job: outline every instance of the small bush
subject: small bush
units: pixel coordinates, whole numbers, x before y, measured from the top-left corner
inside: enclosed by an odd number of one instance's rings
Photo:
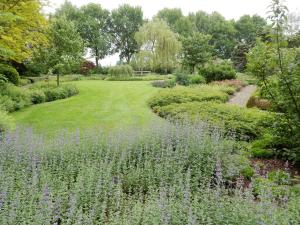
[[[89,61],[85,61],[81,63],[79,70],[80,74],[87,75],[91,74],[96,67],[96,66],[93,62]]]
[[[16,69],[8,65],[2,64],[0,64],[0,74],[3,74],[8,80],[10,82],[16,85],[18,85],[20,81],[20,77],[19,74]]]
[[[33,92],[32,90],[30,94],[31,96],[31,100],[33,104],[37,104],[42,103],[46,101],[46,97],[45,93],[41,90],[33,90]]]
[[[16,103],[11,99],[12,98],[6,95],[0,95],[0,111],[1,109],[8,112],[12,112],[15,111],[16,107]]]
[[[264,99],[260,99],[259,97],[255,96],[251,96],[247,103],[247,107],[250,108],[254,108],[254,107],[258,108],[262,110],[269,110],[271,108],[271,104],[268,100]]]
[[[188,78],[190,79],[190,84],[205,84],[206,82],[205,78],[203,76],[197,75],[192,75]]]
[[[14,111],[18,110],[24,107],[32,104],[29,91],[25,89],[21,88],[11,84],[6,84],[1,86],[0,94],[3,96],[7,96],[13,101],[14,101]]]
[[[158,81],[154,81],[151,83],[153,87],[164,88],[171,88],[175,86],[176,84],[175,80],[156,80]]]
[[[177,72],[174,74],[176,78],[176,82],[180,85],[186,86],[190,85],[190,78],[188,74],[184,72]]]
[[[236,77],[236,73],[233,67],[230,62],[225,61],[221,61],[223,62],[215,63],[211,63],[199,69],[199,74],[203,76],[206,80],[207,82],[218,81],[222,80],[235,79]]]
[[[1,133],[14,127],[14,124],[13,119],[9,116],[8,116],[6,112],[0,110],[0,133]]]
[[[109,74],[110,75],[114,77],[129,77],[133,76],[133,72],[134,72],[131,66],[129,65],[118,65],[120,66],[116,66],[109,68],[108,72]]]
[[[77,87],[75,85],[71,84],[69,84],[61,86],[64,88],[67,93],[67,97],[70,97],[75,95],[79,93],[79,91]]]

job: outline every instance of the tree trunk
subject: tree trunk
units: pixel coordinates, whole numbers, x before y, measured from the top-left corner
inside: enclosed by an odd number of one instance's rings
[[[57,74],[57,86],[60,86],[60,76],[61,75]]]
[[[99,59],[97,56],[95,58],[96,64],[97,69],[99,65]]]

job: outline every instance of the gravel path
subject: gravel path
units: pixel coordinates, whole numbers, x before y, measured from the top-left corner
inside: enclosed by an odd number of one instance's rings
[[[243,88],[232,97],[228,102],[228,104],[237,105],[242,106],[240,107],[245,107],[249,99],[256,90],[258,88],[254,85],[250,85]]]

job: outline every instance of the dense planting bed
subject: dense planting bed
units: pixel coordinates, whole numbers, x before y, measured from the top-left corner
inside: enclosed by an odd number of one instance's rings
[[[216,129],[213,133],[208,133],[205,125],[201,124],[196,125],[175,123],[175,125],[156,125],[143,132],[126,130],[114,134],[104,135],[98,131],[82,134],[78,131],[71,136],[61,135],[56,139],[45,142],[29,130],[3,134],[0,140],[0,161],[1,169],[0,178],[1,196],[0,224],[142,224],[239,224],[296,224],[300,220],[299,197],[295,196],[287,186],[274,186],[278,179],[266,182],[261,179],[254,180],[248,187],[238,177],[246,172],[250,163],[241,154],[239,146],[232,142],[223,139],[223,134]],[[233,184],[234,189],[228,189],[228,182],[237,179]]]

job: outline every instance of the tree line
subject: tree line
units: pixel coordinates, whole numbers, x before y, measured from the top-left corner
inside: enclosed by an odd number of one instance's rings
[[[104,8],[99,4],[91,3],[78,7],[67,1],[52,14],[47,17],[40,12],[45,3],[41,0],[17,0],[13,1],[5,0],[0,5],[2,16],[0,20],[1,27],[0,34],[0,59],[2,64],[9,64],[16,68],[21,74],[36,74],[57,73],[61,74],[73,72],[83,60],[87,52],[94,57],[96,68],[100,68],[100,60],[110,55],[118,53],[120,57],[120,63],[130,64],[137,70],[149,70],[161,73],[166,73],[170,72],[179,65],[192,72],[198,67],[204,64],[213,58],[231,59],[237,70],[244,70],[247,62],[246,53],[255,45],[257,37],[266,42],[271,35],[271,27],[264,18],[257,15],[245,15],[237,20],[227,20],[220,14],[216,12],[209,14],[203,11],[188,14],[186,17],[179,8],[166,8],[161,10],[150,20],[144,18],[141,7],[136,7],[125,4],[111,11]]]

